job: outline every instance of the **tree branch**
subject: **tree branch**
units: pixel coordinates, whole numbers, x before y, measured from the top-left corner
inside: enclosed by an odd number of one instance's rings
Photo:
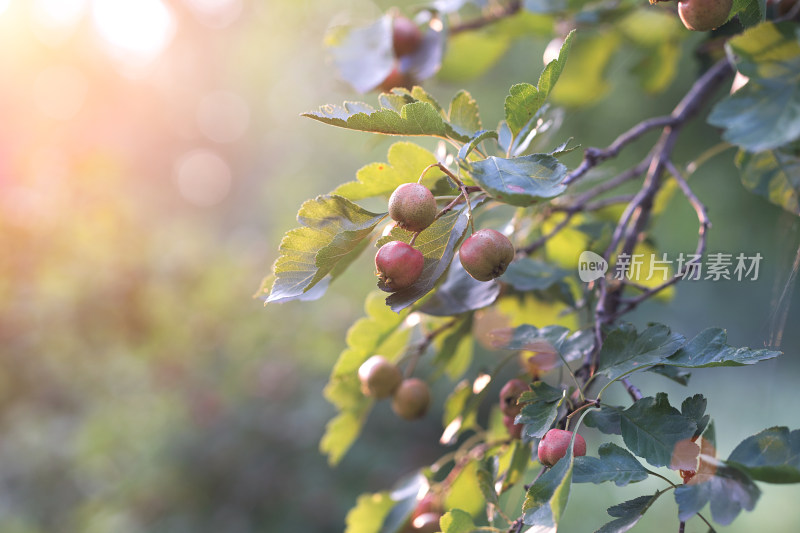
[[[474,19],[455,24],[450,27],[449,32],[452,36],[461,32],[477,30],[513,15],[520,11],[522,4],[521,0],[513,0],[506,6],[489,11],[483,15]]]

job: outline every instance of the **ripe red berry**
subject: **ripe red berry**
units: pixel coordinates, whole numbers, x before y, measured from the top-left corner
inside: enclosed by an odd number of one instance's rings
[[[422,33],[414,22],[405,16],[399,15],[394,17],[393,22],[393,45],[395,56],[400,57],[411,54],[417,51],[422,41]]]
[[[378,251],[375,258],[376,267],[381,289],[391,292],[411,286],[421,275],[424,265],[424,259],[421,252],[403,241],[392,241],[383,245]]]
[[[392,70],[377,88],[384,92],[389,92],[396,87],[402,87],[410,90],[413,85],[413,81],[409,75],[400,70],[399,65],[395,65]]]
[[[389,200],[388,208],[391,218],[397,222],[399,227],[414,232],[419,232],[430,226],[436,217],[437,209],[435,198],[429,189],[423,185],[416,183],[405,183],[396,188]]]
[[[688,30],[699,31],[708,31],[716,28],[722,25],[726,22],[732,7],[732,0],[683,0],[678,3],[678,12],[680,18]]]
[[[512,439],[521,439],[523,430],[524,424],[514,424],[515,415],[503,415],[503,423]]]
[[[422,417],[427,411],[431,401],[430,390],[427,383],[417,378],[410,378],[403,381],[394,393],[392,401],[392,408],[395,413],[402,418],[409,420],[413,420]]]
[[[516,403],[523,392],[530,390],[528,384],[520,379],[512,379],[506,383],[500,391],[499,398],[501,409],[504,414],[513,418],[520,413],[522,407]]]
[[[498,231],[491,229],[483,229],[476,232],[464,241],[459,252],[461,264],[470,276],[479,281],[489,281],[502,275],[514,257],[514,248],[510,240]]]
[[[552,466],[559,460],[566,455],[572,436],[572,432],[554,428],[548,431],[541,440],[538,447],[538,459],[543,465]],[[574,444],[573,456],[583,456],[586,454],[586,443],[583,437],[576,434]]]
[[[390,397],[400,384],[403,378],[402,374],[396,365],[393,364],[381,355],[374,355],[368,359],[359,367],[358,374],[361,384],[362,392],[366,395],[379,399]]]

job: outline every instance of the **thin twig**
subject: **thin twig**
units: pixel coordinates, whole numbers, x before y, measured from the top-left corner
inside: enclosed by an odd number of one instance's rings
[[[504,8],[489,12],[481,16],[471,20],[452,25],[449,29],[449,33],[452,35],[462,32],[467,31],[477,30],[511,16],[520,11],[522,4],[521,0],[514,0]]]
[[[643,397],[642,393],[641,393],[640,389],[631,383],[628,378],[624,378],[620,380],[633,400],[635,402],[642,399]]]

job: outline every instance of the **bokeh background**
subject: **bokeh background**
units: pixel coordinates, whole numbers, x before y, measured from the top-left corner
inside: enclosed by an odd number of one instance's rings
[[[0,533],[102,532],[342,532],[345,514],[359,493],[387,488],[400,476],[437,459],[440,412],[436,410],[421,423],[397,424],[386,405],[373,411],[361,440],[336,469],[329,468],[316,446],[333,411],[320,394],[350,324],[362,315],[363,297],[374,288],[370,258],[363,258],[317,302],[268,306],[252,297],[276,257],[281,235],[294,226],[294,215],[302,201],[350,180],[361,165],[383,159],[392,140],[330,128],[298,116],[322,104],[362,98],[337,79],[321,42],[331,24],[377,17],[389,2],[285,0],[0,0]],[[800,427],[800,411],[794,388],[800,375],[798,309],[792,296],[792,264],[800,238],[797,220],[742,189],[728,151],[702,167],[692,178],[713,216],[710,251],[759,252],[765,257],[758,282],[698,282],[680,287],[670,305],[645,305],[635,321],[661,320],[689,336],[708,326],[727,327],[732,343],[760,346],[780,341],[785,357],[752,368],[697,371],[687,390],[651,377],[637,382],[644,391],[669,390],[673,404],[701,390],[709,396],[723,457],[742,439],[772,424]],[[566,110],[563,132],[585,146],[605,144],[636,120],[668,111],[682,95],[699,67],[693,62],[682,63],[676,79],[660,97],[644,96],[630,77],[624,53],[606,73],[613,92],[608,105]],[[483,78],[458,82],[432,79],[425,87],[445,101],[464,86],[482,103],[485,124],[501,119],[502,100],[512,82],[536,80],[548,36],[535,35],[515,40],[504,57]],[[722,531],[780,530],[783,525],[800,523],[797,487],[768,487],[756,509]],[[564,531],[586,531],[606,521],[605,507],[653,488],[604,489],[577,486],[572,502],[585,508],[568,514]],[[653,232],[657,242],[670,253],[693,249],[696,229],[692,210],[677,196]],[[696,125],[680,148],[690,157],[717,135],[708,126]],[[666,497],[644,522],[643,531],[675,515]],[[450,385],[444,377],[434,387],[440,401]],[[480,352],[479,364],[490,364],[497,354]],[[635,152],[611,166],[637,161]]]

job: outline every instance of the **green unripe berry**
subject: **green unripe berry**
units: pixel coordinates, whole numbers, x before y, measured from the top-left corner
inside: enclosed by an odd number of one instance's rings
[[[470,236],[461,246],[459,254],[461,263],[468,274],[478,281],[489,281],[502,275],[514,257],[515,252],[513,245],[507,237],[494,229],[482,229]]]
[[[437,206],[434,196],[428,188],[418,183],[405,183],[396,188],[390,197],[388,207],[391,218],[397,222],[398,226],[409,231],[418,232],[427,228],[435,219],[437,212]]]
[[[380,355],[373,355],[359,367],[358,374],[361,385],[362,391],[365,395],[373,397],[377,399],[382,399],[392,395],[402,381],[403,377],[398,367],[390,362],[384,357]]]
[[[392,401],[392,410],[399,416],[407,420],[412,420],[420,418],[426,413],[429,407],[431,400],[430,390],[427,383],[417,378],[410,378],[403,381],[394,393]]]

